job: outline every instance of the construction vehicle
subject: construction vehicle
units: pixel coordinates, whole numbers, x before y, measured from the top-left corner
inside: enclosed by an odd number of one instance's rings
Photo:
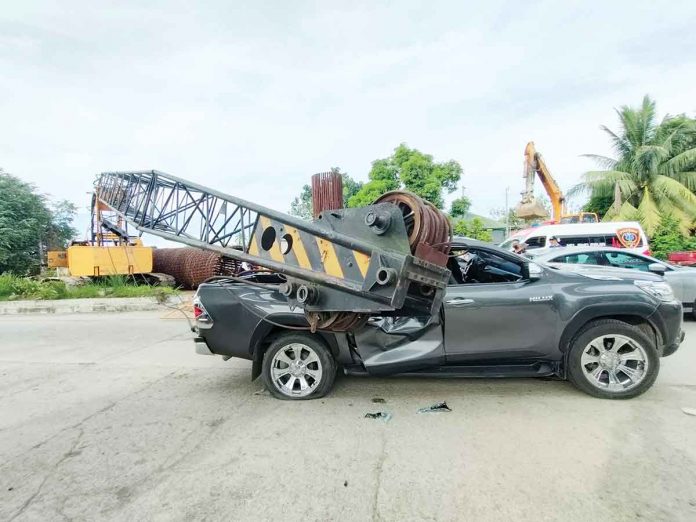
[[[518,217],[525,220],[542,219],[549,217],[548,213],[541,203],[537,200],[534,194],[534,179],[538,176],[551,202],[552,210],[551,222],[564,224],[581,223],[595,223],[599,221],[597,214],[589,212],[582,212],[571,214],[566,213],[565,198],[560,188],[548,169],[540,153],[536,151],[533,141],[526,145],[524,156],[524,169],[525,189],[522,194],[522,198],[515,211]]]
[[[93,193],[91,204],[91,217],[89,237],[83,241],[72,241],[65,251],[48,251],[47,256],[47,267],[56,269],[58,278],[68,283],[77,282],[85,278],[94,278],[117,275],[136,276],[143,281],[152,284],[173,284],[174,278],[165,274],[153,273],[153,248],[144,246],[140,237],[129,235],[127,222],[105,205]]]
[[[282,274],[286,279],[279,289],[291,306],[302,308],[312,329],[348,330],[366,321],[370,314],[438,314],[450,275],[446,267],[451,239],[451,227],[447,218],[433,206],[412,193],[396,192],[385,194],[374,204],[366,207],[323,211],[314,221],[306,221],[159,171],[152,170],[133,172],[104,172],[97,180],[95,190],[97,202],[140,231],[195,247],[217,252],[226,256]]]

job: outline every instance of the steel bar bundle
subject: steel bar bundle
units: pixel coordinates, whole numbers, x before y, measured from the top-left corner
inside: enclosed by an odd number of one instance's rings
[[[173,276],[177,285],[187,289],[196,289],[202,282],[211,277],[225,275],[237,275],[241,270],[241,262],[216,253],[195,248],[156,248],[153,253],[154,272],[163,273]]]
[[[336,172],[325,172],[312,175],[311,179],[312,187],[312,201],[313,217],[317,218],[320,213],[325,210],[330,210],[343,208],[343,182],[341,174]]]

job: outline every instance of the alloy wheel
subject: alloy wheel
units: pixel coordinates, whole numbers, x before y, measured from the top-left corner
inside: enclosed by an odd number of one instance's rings
[[[310,346],[300,343],[291,343],[280,348],[273,357],[271,365],[272,382],[280,392],[289,397],[303,397],[312,393],[321,382],[323,373],[321,362],[316,352]]]
[[[581,355],[581,365],[585,378],[594,386],[600,389],[612,392],[626,391],[636,387],[642,382],[647,373],[649,362],[644,348],[636,341],[626,336],[608,334],[596,338],[586,345]]]

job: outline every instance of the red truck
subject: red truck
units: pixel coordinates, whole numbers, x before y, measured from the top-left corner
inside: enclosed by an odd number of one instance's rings
[[[685,266],[696,266],[696,251],[684,251],[680,252],[674,252],[668,255],[668,261],[675,264]]]

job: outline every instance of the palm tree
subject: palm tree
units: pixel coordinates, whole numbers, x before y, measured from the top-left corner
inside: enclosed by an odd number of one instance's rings
[[[696,218],[696,166],[696,121],[685,116],[665,117],[661,123],[656,123],[655,102],[646,95],[638,109],[624,106],[617,110],[621,125],[620,131],[614,132],[605,126],[601,127],[610,137],[618,159],[597,155],[587,155],[605,169],[585,173],[582,182],[571,190],[571,194],[586,191],[597,197],[620,196],[621,202],[611,207],[603,220],[639,220],[649,236],[653,233],[660,223],[662,216],[671,215],[678,221],[681,232],[686,235],[693,226]]]

